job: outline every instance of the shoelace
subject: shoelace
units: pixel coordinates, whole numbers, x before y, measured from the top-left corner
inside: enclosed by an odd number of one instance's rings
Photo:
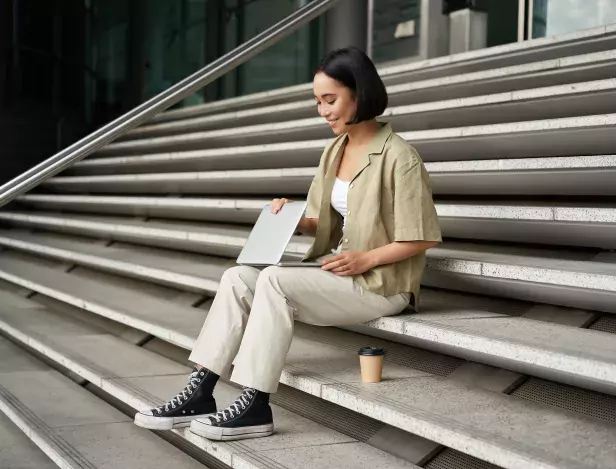
[[[257,390],[250,388],[244,388],[242,393],[235,402],[225,409],[220,411],[215,414],[210,416],[210,418],[216,420],[217,424],[222,421],[226,421],[230,418],[233,418],[236,414],[239,415],[241,411],[246,409],[252,399],[256,395]]]
[[[158,407],[155,409],[158,413],[162,413],[163,411],[168,412],[169,408],[176,409],[176,402],[178,407],[180,405],[184,402],[183,401],[187,400],[189,395],[192,395],[193,391],[195,391],[201,380],[199,377],[199,370],[195,369],[195,371],[190,375],[188,383],[184,389],[168,402],[162,406]]]

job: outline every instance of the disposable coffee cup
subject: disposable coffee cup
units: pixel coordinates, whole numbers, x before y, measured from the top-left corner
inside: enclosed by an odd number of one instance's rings
[[[362,347],[358,352],[360,360],[362,382],[367,383],[376,383],[381,381],[382,377],[383,360],[386,351],[382,348],[374,347]]]

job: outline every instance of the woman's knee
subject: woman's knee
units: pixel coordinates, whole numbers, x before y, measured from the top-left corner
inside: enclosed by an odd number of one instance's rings
[[[252,267],[239,265],[228,268],[223,274],[220,281],[221,285],[228,284],[234,285],[239,283],[243,283],[247,285],[252,285],[252,289],[256,283],[259,276],[259,270]]]
[[[270,266],[265,268],[261,271],[259,275],[257,284],[257,288],[265,286],[270,286],[274,284],[278,284],[279,280],[283,275],[284,268],[277,266]]]
[[[260,272],[258,281],[259,283],[275,281],[282,276],[285,269],[281,267],[277,266],[270,266],[265,268]]]
[[[286,268],[278,266],[269,266],[261,271],[257,284],[257,290],[264,288],[273,288],[278,291],[285,294],[290,294],[293,289],[291,286],[297,273],[297,269]]]

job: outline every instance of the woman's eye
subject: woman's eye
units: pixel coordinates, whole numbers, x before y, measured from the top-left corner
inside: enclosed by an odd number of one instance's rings
[[[334,101],[328,102],[329,105],[333,105],[336,101],[337,100],[332,100]]]

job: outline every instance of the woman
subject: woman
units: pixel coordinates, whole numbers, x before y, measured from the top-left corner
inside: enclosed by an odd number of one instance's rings
[[[309,191],[306,215],[299,223],[298,231],[316,238],[305,259],[322,259],[322,267],[291,268],[269,267],[262,270],[244,266],[233,267],[224,273],[218,291],[190,358],[197,365],[186,387],[172,400],[160,407],[136,415],[135,422],[142,427],[162,430],[191,423],[191,431],[208,439],[225,440],[267,436],[273,433],[273,422],[268,395],[276,391],[293,335],[294,320],[321,326],[356,324],[399,313],[417,297],[425,261],[425,251],[442,241],[427,173],[416,151],[392,131],[391,127],[375,120],[387,107],[387,93],[374,65],[365,54],[353,47],[332,52],[323,59],[314,77],[314,92],[318,113],[326,119],[337,138],[325,148],[317,173]],[[212,393],[219,376],[227,374],[233,361],[235,366],[230,380],[244,386],[243,392],[230,407],[218,412]],[[283,198],[272,201],[271,210],[277,214],[289,200]]]

